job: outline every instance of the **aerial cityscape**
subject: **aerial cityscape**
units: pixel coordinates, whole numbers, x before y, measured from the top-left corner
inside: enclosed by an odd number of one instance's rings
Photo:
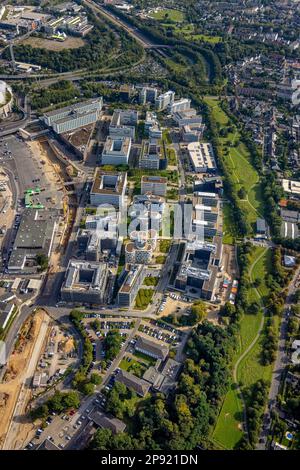
[[[300,0],[0,0],[0,450],[101,451],[154,451],[162,457],[171,451],[186,452],[185,458],[172,463],[196,464],[198,451],[300,450]]]

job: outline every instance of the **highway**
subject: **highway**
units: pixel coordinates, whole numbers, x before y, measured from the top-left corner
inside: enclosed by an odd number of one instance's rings
[[[300,274],[300,266],[295,273],[289,287],[287,296],[285,301],[284,310],[282,316],[278,343],[277,354],[274,365],[268,399],[268,405],[265,411],[263,422],[259,439],[259,441],[256,447],[257,450],[265,450],[267,445],[267,439],[270,429],[271,418],[270,413],[273,406],[275,406],[278,395],[283,373],[289,362],[286,347],[287,331],[289,312],[290,305],[293,303],[293,296],[296,290],[296,282]]]

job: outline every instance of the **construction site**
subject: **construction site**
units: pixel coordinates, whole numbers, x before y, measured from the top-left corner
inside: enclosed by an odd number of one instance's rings
[[[29,415],[30,410],[36,398],[57,386],[77,358],[74,341],[70,334],[55,325],[45,310],[40,309],[30,316],[22,327],[13,352],[9,360],[3,382],[0,386],[0,419],[1,423],[0,448],[5,449],[22,449],[24,443],[36,430]]]

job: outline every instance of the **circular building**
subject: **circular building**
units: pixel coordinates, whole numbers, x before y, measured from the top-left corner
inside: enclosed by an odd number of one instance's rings
[[[13,99],[13,95],[11,87],[5,82],[4,81],[0,81],[0,118],[4,118],[8,116],[8,115],[12,110]]]

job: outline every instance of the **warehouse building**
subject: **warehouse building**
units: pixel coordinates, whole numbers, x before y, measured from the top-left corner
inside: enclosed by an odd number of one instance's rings
[[[51,127],[58,134],[69,132],[79,128],[85,126],[95,123],[99,119],[103,104],[103,99],[101,97],[96,99],[92,99],[69,106],[45,113],[42,119],[47,126]]]
[[[107,264],[103,263],[91,262],[86,261],[70,260],[63,285],[61,291],[61,297],[63,301],[70,302],[76,302],[94,304],[101,304],[107,301],[108,297],[108,293],[106,289],[109,276],[109,272]]]
[[[57,212],[54,210],[40,210],[26,209],[23,214],[14,243],[12,252],[8,264],[8,270],[10,273],[25,272],[35,272],[38,268],[36,261],[36,256],[42,254],[49,258],[51,253],[54,238],[57,225]]]

